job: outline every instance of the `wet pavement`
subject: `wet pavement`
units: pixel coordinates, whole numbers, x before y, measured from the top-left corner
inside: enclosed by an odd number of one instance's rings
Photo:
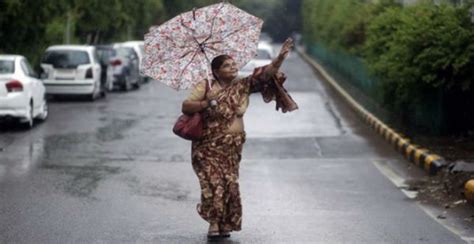
[[[53,101],[50,105],[50,118],[30,131],[23,131],[1,124],[0,137],[0,243],[206,243],[207,224],[196,214],[195,207],[199,199],[199,184],[190,164],[190,143],[172,135],[171,128],[180,111],[181,103],[188,91],[177,92],[153,81],[137,91],[110,94],[107,98],[92,102],[72,100]],[[296,54],[292,54],[283,67],[288,76],[287,87],[300,108],[297,112],[283,114],[275,111],[273,103],[265,104],[259,95],[253,95],[245,119],[248,140],[245,145],[240,177],[243,206],[243,230],[222,243],[465,243],[462,239],[429,216],[416,201],[408,197],[381,172],[376,165],[388,165],[401,174],[412,177],[422,176],[423,172],[417,168],[405,173],[407,162],[334,96]]]

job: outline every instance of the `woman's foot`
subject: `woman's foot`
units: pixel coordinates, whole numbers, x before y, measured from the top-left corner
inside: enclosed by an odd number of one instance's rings
[[[220,237],[223,238],[229,238],[231,236],[230,231],[221,231],[220,233]]]
[[[229,226],[224,225],[220,225],[219,228],[220,232],[220,236],[223,238],[228,238],[232,235],[230,235],[231,229]]]
[[[219,225],[217,224],[210,224],[208,231],[208,235],[207,235],[209,239],[211,239],[220,238],[221,236],[220,230],[219,229]]]

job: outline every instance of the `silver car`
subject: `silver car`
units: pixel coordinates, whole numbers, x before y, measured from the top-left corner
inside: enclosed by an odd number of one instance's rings
[[[109,67],[111,68],[113,76],[113,86],[118,88],[124,91],[129,91],[132,87],[136,89],[140,88],[139,63],[139,59],[136,53],[133,48],[120,46],[115,47],[116,52],[114,57],[111,58]]]

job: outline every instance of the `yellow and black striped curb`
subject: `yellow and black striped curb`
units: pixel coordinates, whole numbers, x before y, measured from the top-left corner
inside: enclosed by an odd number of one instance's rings
[[[372,128],[399,151],[407,159],[426,171],[430,175],[435,175],[440,169],[446,165],[445,160],[441,157],[435,154],[430,153],[427,149],[420,148],[416,145],[410,143],[410,140],[404,137],[378,119],[359,104],[327,73],[325,69],[303,51],[297,49],[298,53],[314,68],[320,73],[323,77],[350,105]],[[473,183],[473,190],[474,188],[474,181]]]
[[[474,180],[472,179],[470,180],[468,180],[464,185],[464,197],[471,202],[474,202]]]

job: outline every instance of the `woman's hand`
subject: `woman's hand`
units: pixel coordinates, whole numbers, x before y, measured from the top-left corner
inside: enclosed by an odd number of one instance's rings
[[[200,112],[206,109],[210,106],[208,100],[194,101],[185,100],[182,105],[182,112],[189,115],[198,112]]]
[[[277,57],[274,61],[273,59],[272,66],[273,66],[278,69],[279,69],[284,60],[286,59],[294,45],[293,42],[292,38],[287,38],[283,44]]]
[[[278,56],[278,59],[286,59],[294,45],[292,38],[287,38],[283,44],[281,48],[280,52]]]

